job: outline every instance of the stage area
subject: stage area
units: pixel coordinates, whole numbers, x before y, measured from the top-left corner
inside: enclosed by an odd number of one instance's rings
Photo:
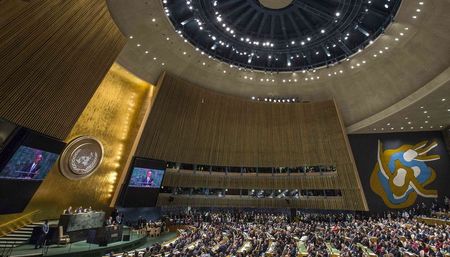
[[[84,241],[77,242],[66,246],[61,246],[53,245],[49,247],[47,253],[42,249],[34,249],[34,245],[25,245],[15,248],[11,254],[11,257],[50,256],[62,256],[93,257],[102,256],[110,252],[119,253],[117,252],[127,251],[138,248],[144,248],[152,245],[156,243],[162,243],[174,239],[176,236],[176,232],[164,232],[160,236],[151,238],[143,235],[139,235],[132,232],[130,241],[124,241],[108,244],[108,246],[102,247],[93,244],[89,244]]]

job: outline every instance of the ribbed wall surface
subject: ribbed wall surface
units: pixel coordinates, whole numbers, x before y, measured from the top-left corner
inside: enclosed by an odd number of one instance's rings
[[[27,1],[9,0],[0,1],[0,116],[18,124],[63,140],[69,133],[78,118],[124,45],[126,40],[116,26],[110,15],[104,0],[79,0],[75,1],[55,0],[50,1],[32,0]]]
[[[196,86],[186,81],[170,75],[166,75],[158,92],[137,150],[136,156],[185,163],[239,167],[295,167],[309,165],[335,165],[337,169],[337,176],[287,177],[270,176],[263,178],[253,178],[220,174],[213,175],[187,172],[167,172],[164,181],[165,186],[201,187],[212,188],[275,189],[300,188],[319,189],[341,189],[345,205],[336,205],[335,208],[364,210],[366,206],[359,179],[347,139],[336,107],[333,101],[300,104],[276,104],[252,101],[241,98],[219,94]],[[314,205],[303,205],[314,209]]]

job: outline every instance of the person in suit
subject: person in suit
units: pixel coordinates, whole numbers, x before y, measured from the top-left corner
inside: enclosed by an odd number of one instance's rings
[[[147,170],[146,176],[145,176],[141,182],[142,186],[146,186],[148,187],[153,186],[153,181],[152,174],[151,170]]]
[[[40,248],[42,248],[42,246],[44,243],[46,239],[47,233],[48,235],[49,229],[48,220],[45,220],[44,223],[41,228],[39,232],[38,238],[37,238],[35,246],[35,249]]]
[[[42,154],[37,154],[35,157],[33,162],[24,164],[21,168],[20,170],[22,173],[22,177],[25,178],[33,179],[34,178],[39,174],[41,167],[41,162],[43,158]]]

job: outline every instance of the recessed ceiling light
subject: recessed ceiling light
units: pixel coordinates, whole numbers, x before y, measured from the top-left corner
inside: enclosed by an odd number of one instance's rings
[[[440,100],[442,101],[446,101],[446,99],[444,98],[442,99]]]
[[[218,45],[229,47],[233,49],[232,51],[238,55],[243,55],[248,56],[251,54],[243,52],[248,50],[241,51],[238,47],[228,42],[224,39],[220,39],[219,35],[213,35],[209,34],[209,37],[216,41]],[[306,35],[303,41],[297,39],[293,40],[292,38],[281,46],[275,45],[277,48],[286,46],[287,47],[291,47],[291,45],[302,45],[308,44],[313,40],[320,40],[322,39],[312,35]],[[257,45],[261,45],[264,47],[271,46],[269,47],[274,47],[274,44],[270,42],[255,41],[256,38],[248,37],[244,35],[239,35],[238,38],[240,38],[241,44]],[[215,10],[214,22],[219,23],[217,24],[229,33],[234,34],[231,26],[227,25],[219,12],[219,9]],[[348,15],[347,11],[343,9],[333,9],[335,17],[332,22],[341,22],[341,17],[346,19]],[[198,17],[194,19],[197,24],[199,29],[205,28],[205,31],[210,31],[206,28],[208,28],[208,20],[203,20],[203,18]],[[172,13],[170,9],[172,7],[166,3],[170,2],[167,0],[163,0],[164,5],[164,11],[167,16],[171,15],[177,16],[176,12]],[[275,64],[278,65],[282,65],[282,67],[274,67],[275,70],[279,69],[283,70],[288,66],[296,66],[293,68],[298,68],[298,63],[283,62],[283,64]],[[358,40],[352,38],[352,32],[346,30],[344,37],[348,37],[352,40]],[[329,32],[328,28],[323,27],[319,29],[319,33],[324,34]],[[187,7],[192,10],[191,4],[192,0],[187,0]],[[386,8],[391,8],[391,0],[384,0],[387,1]],[[336,43],[331,45],[323,47],[328,49],[332,47],[336,47]],[[321,55],[323,51],[317,51],[315,48],[313,53],[317,53],[317,55]],[[359,49],[358,52],[365,47],[361,45],[353,49]],[[189,33],[186,31],[182,31],[176,30],[180,34]],[[213,2],[213,6],[216,6],[219,1],[210,1]],[[152,22],[156,22],[156,18],[151,18]],[[371,44],[375,38],[371,38],[370,42]],[[323,52],[328,56],[327,50]],[[362,65],[366,63],[366,61],[362,61]],[[255,57],[259,60],[259,55]],[[367,1],[370,3],[373,1],[369,0]],[[261,55],[262,58],[267,56]],[[336,38],[340,40],[344,40],[342,37],[342,39]],[[343,70],[338,72],[343,73]],[[408,32],[402,31],[406,34]],[[183,40],[187,43],[186,39]],[[347,60],[350,59],[346,56]],[[366,7],[366,13],[368,10]],[[208,52],[204,53],[208,55]],[[297,54],[297,58],[300,58]],[[233,35],[234,37],[238,35]],[[338,63],[338,60],[335,61]],[[173,18],[176,19],[177,17]],[[277,57],[281,58],[280,56]]]

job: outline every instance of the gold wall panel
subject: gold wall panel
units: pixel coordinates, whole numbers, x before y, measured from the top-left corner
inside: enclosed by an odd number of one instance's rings
[[[270,188],[298,188],[302,187],[324,189],[332,188],[341,189],[348,209],[366,210],[367,206],[345,132],[334,101],[289,104],[258,102],[242,98],[220,94],[197,86],[167,73],[163,80],[136,152],[137,156],[177,162],[223,166],[270,167],[294,167],[308,165],[336,165],[338,175],[330,177],[299,178],[295,180],[272,178],[261,179],[257,177],[252,178],[242,177],[238,179],[221,175],[212,176],[197,174],[167,172],[164,183],[173,186],[185,186],[241,188],[257,187],[259,182]]]
[[[63,210],[69,206],[76,207],[81,206],[91,206],[95,209],[108,210],[114,191],[118,188],[119,177],[127,170],[126,163],[139,128],[143,120],[142,110],[154,97],[155,87],[137,78],[115,63],[99,87],[67,138],[67,142],[81,135],[88,135],[96,138],[101,141],[104,147],[104,159],[98,170],[91,176],[85,179],[76,181],[67,179],[60,173],[58,165],[55,164],[37,191],[24,212],[25,213],[40,209],[39,218],[57,218]],[[11,218],[10,214],[5,218]],[[0,223],[2,218],[0,215]]]
[[[0,5],[0,117],[21,125],[62,140],[66,138],[110,67],[125,44],[126,40],[117,27],[111,17],[105,0],[79,0],[75,1],[55,0],[48,1],[36,0],[21,1],[17,0],[1,0]]]

